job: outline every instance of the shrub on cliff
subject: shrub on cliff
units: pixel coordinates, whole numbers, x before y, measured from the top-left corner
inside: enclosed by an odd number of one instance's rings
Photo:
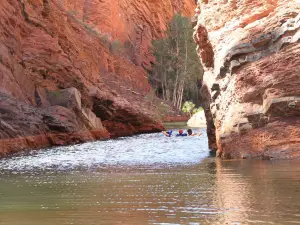
[[[182,111],[183,112],[189,115],[190,117],[198,112],[203,111],[203,108],[202,107],[196,108],[196,106],[193,102],[189,101],[187,101],[183,104]]]
[[[117,40],[115,40],[111,42],[110,45],[110,51],[115,54],[124,54],[124,46],[121,41]]]

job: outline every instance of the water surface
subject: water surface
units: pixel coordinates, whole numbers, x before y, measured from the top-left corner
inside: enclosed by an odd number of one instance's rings
[[[17,156],[0,161],[0,225],[33,225],[72,224],[76,225],[121,224],[243,224],[300,224],[300,162],[284,161],[223,161],[210,157],[205,136],[197,137],[189,137],[167,138],[159,134],[147,134],[138,136],[102,142],[97,142],[68,147],[63,147],[31,152],[30,154]]]

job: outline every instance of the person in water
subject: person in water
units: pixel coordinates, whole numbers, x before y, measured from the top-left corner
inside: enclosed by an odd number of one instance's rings
[[[184,131],[180,129],[178,132],[178,134],[176,134],[176,137],[183,136],[188,136],[188,134],[182,132]],[[162,132],[165,136],[170,137],[172,136],[172,130],[168,131],[162,131]]]
[[[188,129],[187,132],[188,133],[183,133],[183,131],[181,128],[178,132],[178,134],[176,134],[176,137],[185,136],[200,136],[203,134],[201,133],[193,133],[192,129]],[[162,131],[162,132],[165,136],[170,137],[172,136],[172,132],[174,131],[171,130],[169,131]]]
[[[189,129],[187,130],[188,136],[201,136],[202,134],[203,133],[196,134],[198,133],[194,133],[194,135],[192,129]]]
[[[188,136],[188,134],[187,133],[183,133],[183,130],[180,129],[178,134],[176,134],[176,137],[183,136]]]
[[[169,131],[162,131],[163,134],[168,137],[171,137],[173,131],[171,130]]]

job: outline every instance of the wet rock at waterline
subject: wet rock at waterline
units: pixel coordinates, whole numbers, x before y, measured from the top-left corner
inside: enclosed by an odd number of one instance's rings
[[[194,37],[198,47],[198,53],[205,68],[204,81],[201,91],[204,101],[205,113],[207,120],[210,148],[219,150],[219,155],[225,158],[242,158],[246,155],[250,157],[289,158],[300,158],[300,116],[299,112],[300,58],[300,2],[290,0],[260,1],[224,1],[211,0],[199,2],[195,18],[195,32]]]
[[[18,151],[57,145],[75,144],[92,140],[108,138],[110,135],[107,130],[103,127],[100,119],[95,116],[91,111],[89,114],[82,113],[87,109],[81,108],[81,100],[75,103],[71,100],[76,98],[72,93],[80,93],[75,89],[71,89],[73,92],[64,91],[69,93],[68,97],[63,100],[63,96],[58,95],[56,96],[61,98],[60,103],[56,105],[43,107],[35,107],[29,104],[27,104],[0,91],[0,156],[4,156]],[[64,104],[69,104],[69,107],[63,107]]]
[[[76,144],[83,142],[109,138],[111,136],[118,136],[149,132],[159,131],[163,129],[163,125],[153,123],[152,119],[149,115],[145,115],[139,109],[135,108],[123,99],[114,97],[110,99],[111,104],[107,108],[103,108],[102,97],[98,92],[94,93],[94,105],[95,113],[88,108],[84,107],[81,101],[81,93],[75,88],[70,88],[48,93],[48,98],[44,98],[50,105],[43,107],[44,106],[35,107],[25,103],[0,91],[0,139],[0,157],[17,151],[56,145]],[[118,115],[118,122],[112,120],[113,115]],[[104,118],[101,113],[107,113],[110,115]],[[103,118],[103,122],[97,115],[98,113]]]
[[[187,125],[190,127],[206,127],[206,121],[204,111],[200,111],[195,114],[188,120]]]

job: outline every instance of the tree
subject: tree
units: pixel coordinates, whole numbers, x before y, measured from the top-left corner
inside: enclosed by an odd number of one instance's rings
[[[200,107],[198,108],[194,108],[192,111],[192,115],[193,115],[204,110],[202,109],[204,108]]]
[[[201,111],[203,111],[203,108],[202,107],[196,108],[196,106],[193,102],[189,101],[187,101],[183,104],[182,111],[183,112],[187,114],[191,117],[193,115]]]
[[[194,103],[190,101],[186,101],[183,105],[182,110],[183,112],[189,114],[190,118],[192,115],[192,113],[195,108],[195,104]]]
[[[191,100],[199,104],[200,97],[197,85],[200,78],[202,80],[203,70],[196,52],[196,44],[195,44],[192,36],[193,30],[191,23],[189,19],[178,14],[176,14],[169,23],[164,38],[153,41],[153,47],[154,55],[156,58],[156,62],[153,69],[153,72],[150,76],[150,81],[158,91],[158,95],[164,99],[164,101],[169,102],[176,110],[181,110],[183,101]]]

